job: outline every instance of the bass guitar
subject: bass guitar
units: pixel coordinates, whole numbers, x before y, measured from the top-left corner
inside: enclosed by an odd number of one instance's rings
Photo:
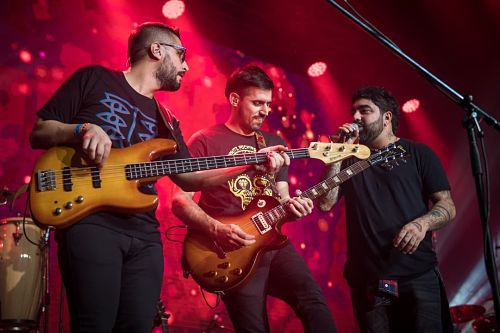
[[[286,244],[287,237],[280,232],[280,227],[286,220],[289,214],[285,204],[281,204],[274,198],[270,196],[257,196],[248,206],[241,216],[228,216],[215,218],[225,224],[236,224],[244,231],[255,236],[256,243],[235,250],[226,252],[206,234],[194,229],[189,229],[183,243],[182,265],[185,277],[191,276],[206,291],[223,294],[236,289],[245,284],[252,275],[261,257],[266,251],[279,248]],[[359,161],[344,169],[337,174],[320,182],[302,193],[300,197],[314,199],[324,194],[373,165],[384,163],[389,167],[401,160],[406,156],[404,149],[393,144],[373,154],[366,160]]]
[[[151,183],[163,176],[205,170],[263,163],[267,161],[267,153],[249,153],[233,155],[181,159],[157,160],[163,156],[174,153],[176,149],[175,141],[167,139],[152,139],[126,148],[112,149],[110,154],[104,165],[98,166],[88,161],[81,149],[73,147],[54,147],[44,152],[34,165],[29,192],[29,198],[32,217],[40,226],[52,226],[56,228],[65,228],[89,214],[104,210],[126,213],[134,213],[150,211],[157,206],[158,200],[156,195],[142,193],[139,189],[140,184]],[[314,142],[308,148],[292,149],[285,151],[290,159],[305,158],[317,158],[328,164],[353,156],[363,159],[369,158],[370,152],[366,146],[361,145]]]

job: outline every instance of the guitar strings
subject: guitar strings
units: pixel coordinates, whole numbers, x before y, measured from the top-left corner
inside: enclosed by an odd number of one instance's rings
[[[361,160],[357,162],[333,176],[326,179],[304,191],[300,196],[304,198],[314,199],[328,190],[330,190],[338,186],[345,181],[369,167],[371,165],[366,161]],[[273,225],[277,222],[281,221],[280,217],[286,218],[289,214],[285,207],[286,203],[277,206],[267,211],[262,213],[266,222]],[[244,230],[251,227],[255,227],[259,232],[259,229],[251,217],[249,222],[242,223],[240,226]],[[329,186],[326,190],[322,185],[326,183]],[[352,175],[347,174],[347,170],[352,171]],[[336,182],[335,177],[340,180]],[[277,214],[278,219],[274,218]]]
[[[63,181],[63,185],[78,182],[88,182],[89,173],[93,178],[109,181],[118,180],[123,180],[123,175],[128,175],[135,179],[135,177],[144,178],[154,178],[172,174],[184,173],[193,171],[213,169],[224,162],[224,165],[219,168],[249,164],[250,161],[256,164],[264,162],[267,157],[267,153],[257,153],[253,154],[241,154],[229,156],[218,156],[194,158],[141,162],[104,166],[103,169],[96,170],[96,166],[73,167],[65,170],[43,170],[46,172],[51,171],[45,174],[45,178],[52,178],[59,182]],[[308,149],[298,149],[294,151],[289,151],[292,158],[299,158],[308,157],[309,153]],[[126,166],[130,166],[130,170],[125,170]],[[65,184],[66,178],[68,183]],[[44,175],[41,179],[44,180]]]

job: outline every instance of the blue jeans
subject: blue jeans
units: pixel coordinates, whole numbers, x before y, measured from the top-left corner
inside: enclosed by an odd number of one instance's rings
[[[292,245],[288,244],[282,249],[270,251],[265,253],[257,269],[256,273],[247,284],[237,291],[222,297],[236,332],[255,333],[269,332],[269,325],[266,306],[266,299],[268,295],[281,299],[291,306],[301,321],[306,333],[316,332],[321,333],[336,333],[334,322],[322,292],[312,275],[304,260],[297,252]]]
[[[161,243],[149,242],[118,233],[110,229],[96,225],[88,224],[78,224],[57,233],[59,263],[63,279],[67,292],[72,332],[92,332],[96,333],[125,332],[150,333],[156,311],[155,308],[160,296],[160,291],[163,275],[163,256]]]
[[[436,333],[453,331],[446,295],[437,269],[432,269],[427,272],[412,279],[398,280],[399,293],[398,297],[372,291],[375,289],[368,286],[358,285],[351,283],[351,293],[354,310],[361,332],[372,333],[397,333],[401,332],[416,333]]]

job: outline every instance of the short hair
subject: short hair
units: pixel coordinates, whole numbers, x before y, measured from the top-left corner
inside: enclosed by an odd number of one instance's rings
[[[372,101],[380,110],[382,115],[389,111],[392,113],[392,119],[391,121],[393,133],[396,133],[399,124],[398,120],[399,114],[399,105],[395,98],[389,91],[382,87],[376,86],[367,86],[359,88],[353,95],[352,98],[352,103],[353,103],[360,99],[368,99]]]
[[[131,33],[128,39],[128,58],[131,65],[140,60],[148,54],[148,48],[150,44],[156,41],[160,41],[160,38],[166,35],[170,37],[176,36],[176,37],[180,38],[180,34],[178,29],[162,23],[152,22],[145,22],[136,27]]]
[[[266,90],[272,90],[274,87],[274,83],[266,73],[259,67],[255,65],[246,65],[236,69],[230,76],[226,83],[225,92],[226,99],[227,97],[228,99],[231,92],[235,92],[242,95],[243,90],[250,87],[254,87]]]

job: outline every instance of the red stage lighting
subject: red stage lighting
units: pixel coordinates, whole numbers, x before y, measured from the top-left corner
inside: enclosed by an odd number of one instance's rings
[[[169,0],[163,5],[162,12],[165,17],[171,19],[175,19],[181,16],[183,13],[185,9],[185,5],[183,1],[181,0]]]
[[[26,63],[30,63],[32,60],[32,56],[30,52],[26,50],[22,50],[19,52],[19,56],[22,62]]]
[[[323,62],[319,61],[321,62],[316,62],[309,66],[308,70],[307,72],[310,77],[318,77],[322,75],[326,72],[327,66],[325,62]]]
[[[407,113],[411,113],[416,111],[419,109],[420,105],[420,101],[417,99],[410,99],[403,104],[401,108],[403,112]]]

